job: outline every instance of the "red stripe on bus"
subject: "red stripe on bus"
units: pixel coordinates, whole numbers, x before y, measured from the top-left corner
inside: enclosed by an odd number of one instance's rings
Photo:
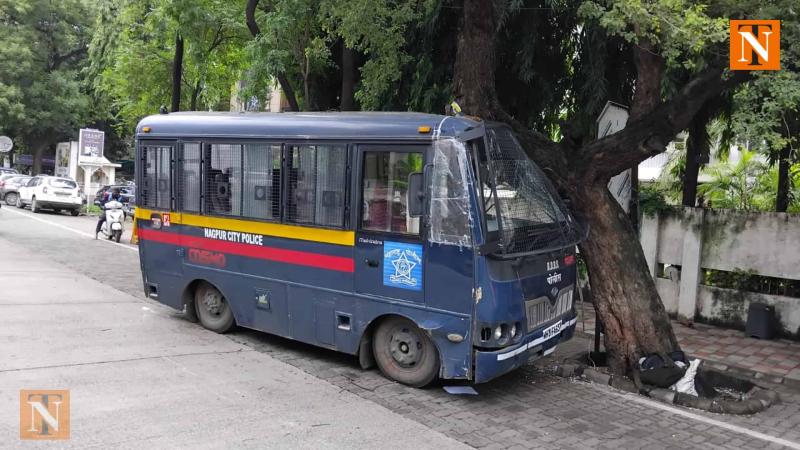
[[[236,255],[305,266],[350,273],[354,272],[354,263],[352,258],[343,257],[300,251],[230,242],[200,237],[183,235],[144,228],[140,228],[137,233],[140,239],[186,247],[190,247]]]

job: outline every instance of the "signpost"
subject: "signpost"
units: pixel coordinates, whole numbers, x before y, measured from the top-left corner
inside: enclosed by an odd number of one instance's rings
[[[81,160],[98,160],[103,157],[104,147],[104,132],[96,129],[81,129],[79,133],[79,156]]]
[[[599,139],[622,130],[625,126],[628,118],[628,108],[622,105],[608,101],[597,120],[598,130],[597,138]],[[631,204],[631,181],[632,171],[629,169],[612,178],[608,184],[608,188],[614,197],[627,213],[630,211]]]
[[[8,167],[10,160],[10,155],[9,157],[9,161],[6,161],[5,153],[7,155],[13,148],[13,140],[6,136],[0,136],[0,166]]]
[[[9,137],[5,136],[0,136],[0,153],[6,153],[10,152],[13,148],[13,142]]]

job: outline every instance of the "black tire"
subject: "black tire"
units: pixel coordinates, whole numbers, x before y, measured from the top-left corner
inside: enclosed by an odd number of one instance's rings
[[[73,209],[69,211],[72,216],[78,216],[80,214],[80,210],[78,209]]]
[[[59,214],[63,211],[60,209],[54,209],[54,211],[53,209],[54,213]]]
[[[235,322],[233,314],[227,301],[220,291],[209,283],[203,282],[197,288],[195,292],[195,299],[194,303],[199,321],[203,327],[212,331],[219,333],[224,333],[230,330],[234,326]]]
[[[117,243],[119,243],[122,235],[122,231],[120,230],[115,230],[113,233],[114,241]]]
[[[7,193],[4,199],[5,203],[9,206],[14,206],[18,203],[17,202],[19,195],[15,192],[10,192],[8,193]]]
[[[373,336],[373,351],[377,365],[386,377],[413,387],[423,387],[430,383],[437,377],[439,370],[439,358],[437,350],[431,339],[410,320],[399,317],[391,317],[380,323]]]
[[[41,208],[38,207],[36,197],[34,197],[36,196],[32,197],[31,210],[33,213],[37,213],[41,212]]]

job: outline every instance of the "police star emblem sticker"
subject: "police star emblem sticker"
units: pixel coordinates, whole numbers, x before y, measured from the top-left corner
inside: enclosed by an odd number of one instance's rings
[[[393,242],[386,241],[384,245],[383,278],[383,284],[387,286],[398,288],[414,290],[420,290],[422,281],[422,258],[421,260],[422,249],[421,245]]]
[[[414,262],[409,260],[406,254],[408,250],[405,251],[402,251],[400,257],[392,261],[395,271],[395,275],[390,275],[390,279],[392,282],[405,284],[411,286],[416,286],[417,280],[410,275],[413,269],[417,264]]]

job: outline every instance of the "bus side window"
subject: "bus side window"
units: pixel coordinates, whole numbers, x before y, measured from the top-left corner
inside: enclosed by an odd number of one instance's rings
[[[234,144],[212,144],[207,154],[208,158],[206,162],[208,169],[206,180],[206,211],[211,214],[240,216],[241,207],[241,181],[242,163],[241,165],[242,146]]]
[[[289,159],[288,170],[286,217],[287,222],[335,227],[344,227],[347,154],[345,145],[299,145],[290,147],[287,155]]]
[[[175,187],[179,191],[178,200],[179,209],[183,211],[194,212],[200,212],[201,190],[200,164],[201,158],[200,143],[185,143],[181,145],[181,155],[178,166],[178,180]]]
[[[144,169],[143,174],[143,185],[141,191],[141,200],[142,206],[169,210],[171,207],[171,146],[149,145],[142,146],[142,161]]]
[[[263,219],[276,220],[280,218],[280,182],[281,146],[273,144],[245,144],[244,149],[243,178],[243,194],[242,198],[243,208],[242,215],[246,217]]]
[[[410,234],[419,234],[419,217],[409,217],[407,201],[408,178],[411,173],[422,172],[423,153],[367,151],[364,155],[362,189],[362,228],[366,230]]]

